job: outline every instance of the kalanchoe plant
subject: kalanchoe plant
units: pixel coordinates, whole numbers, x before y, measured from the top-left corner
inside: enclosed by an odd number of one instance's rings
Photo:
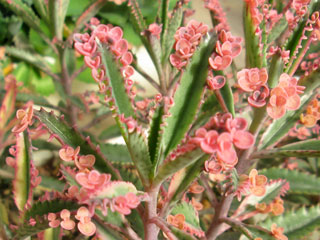
[[[289,0],[285,1],[247,0],[243,1],[243,19],[244,39],[231,33],[223,9],[218,0],[204,0],[204,7],[210,12],[212,26],[190,19],[191,13],[189,0],[178,0],[171,11],[169,0],[158,1],[158,11],[153,23],[148,23],[138,0],[117,0],[111,1],[130,10],[130,18],[135,31],[149,55],[156,69],[156,80],[149,73],[149,69],[140,66],[132,47],[124,37],[124,29],[94,17],[107,1],[93,1],[77,20],[75,25],[69,24],[70,19],[66,18],[70,2],[66,0],[35,0],[29,6],[21,0],[0,0],[9,9],[19,16],[31,31],[35,31],[50,48],[43,56],[27,51],[28,47],[18,44],[6,47],[6,57],[0,55],[3,78],[2,103],[0,111],[0,181],[1,187],[12,188],[12,196],[1,190],[0,207],[0,239],[53,239],[91,237],[95,239],[171,239],[253,239],[319,239],[320,213],[319,201],[320,187],[319,168],[320,146],[318,121],[320,117],[319,91],[320,41],[320,0]],[[56,88],[63,101],[56,105],[26,90],[27,84],[16,83],[20,76],[9,75],[16,57],[37,68],[41,76],[50,76],[56,84]],[[84,91],[79,95],[72,94],[71,84],[85,70],[90,72],[96,86],[96,91]],[[140,73],[158,92],[153,96],[143,97],[140,83],[133,81],[134,73]],[[34,156],[40,149],[56,153],[46,163],[36,161]],[[233,61],[245,50],[245,67],[239,69]],[[125,145],[106,143],[106,139],[117,136],[122,138]],[[58,59],[59,67],[50,65],[44,58],[53,55]],[[115,124],[108,128],[100,121],[109,116],[115,120]],[[93,119],[84,127],[81,119],[84,113]],[[92,127],[98,124],[104,130],[100,136]],[[83,61],[82,66],[76,70],[74,61]]]

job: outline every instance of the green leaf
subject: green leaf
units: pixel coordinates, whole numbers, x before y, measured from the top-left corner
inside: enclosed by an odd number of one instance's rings
[[[287,20],[285,16],[283,16],[272,28],[269,34],[268,35],[267,43],[270,43],[274,41],[280,37],[283,32],[287,29],[288,24]]]
[[[185,217],[185,223],[186,227],[191,229],[195,232],[193,233],[203,233],[203,231],[201,229],[199,222],[199,216],[195,209],[194,208],[191,203],[183,202],[181,204],[177,204],[172,210],[170,214],[173,215],[179,214],[183,214]]]
[[[199,159],[193,164],[187,167],[185,171],[185,176],[181,182],[179,186],[176,190],[172,198],[171,199],[170,205],[172,206],[173,205],[182,198],[183,193],[186,191],[189,186],[200,174],[203,168],[203,165],[206,160],[208,160],[209,156],[210,155],[205,155]]]
[[[133,162],[138,171],[141,180],[144,186],[148,186],[150,182],[150,178],[151,180],[153,178],[152,173],[152,163],[150,159],[148,148],[148,146],[146,142],[146,139],[141,134],[134,132],[128,135],[128,149],[130,153]]]
[[[23,211],[28,200],[30,195],[30,164],[32,156],[31,155],[31,145],[28,133],[27,131],[16,134],[16,159],[15,176],[13,182],[13,190],[14,200],[17,207],[20,211]]]
[[[227,107],[229,112],[231,113],[234,118],[235,116],[235,106],[233,98],[233,94],[231,88],[228,83],[227,81],[224,86],[220,89],[220,92],[225,103]]]
[[[100,133],[99,138],[101,140],[107,140],[112,138],[121,136],[121,133],[119,129],[116,125],[113,125],[104,130]]]
[[[60,199],[53,199],[55,200],[45,201],[40,201],[33,204],[31,208],[27,210],[24,214],[24,220],[27,220],[31,218],[35,218],[37,216],[41,216],[45,215],[49,213],[57,213],[63,210],[64,209],[68,209],[69,211],[73,211],[79,209],[79,205],[73,201],[68,201]]]
[[[58,228],[49,228],[44,231],[44,240],[59,240],[63,238],[59,237],[61,229],[59,228],[61,227],[56,227]]]
[[[138,175],[135,170],[129,169],[122,165],[118,164],[114,164],[114,166],[118,169],[123,180],[124,181],[130,182],[134,184],[138,191],[142,191],[143,190],[143,186],[140,179],[139,179]]]
[[[22,18],[25,23],[30,27],[37,31],[37,32],[42,33],[40,26],[40,20],[35,14],[32,9],[21,0],[14,0],[10,1],[4,0],[0,0],[1,3],[12,11],[17,15]]]
[[[51,77],[47,75],[42,77],[37,74],[35,74],[31,81],[31,82],[35,87],[36,92],[43,96],[48,96],[54,93],[55,91],[55,86]]]
[[[71,17],[80,16],[82,14],[85,9],[87,9],[87,8],[91,1],[92,2],[91,0],[84,0],[80,1],[70,1],[66,16],[73,16]]]
[[[163,29],[164,32],[162,36],[162,50],[163,48],[162,55],[162,63],[169,60],[168,59],[170,54],[172,50],[173,45],[175,41],[175,40],[174,36],[177,30],[181,25],[183,15],[183,11],[182,7],[179,7],[173,11],[172,16],[169,21],[168,26]],[[165,23],[167,20],[168,16],[165,16],[163,20],[164,21],[163,26],[166,26]],[[163,0],[163,2],[167,2],[167,0]]]
[[[47,65],[45,60],[41,56],[34,53],[28,52],[24,50],[13,47],[8,47],[7,45],[6,49],[6,53],[11,56],[22,60],[38,68],[45,73],[51,76],[52,74],[52,73],[48,65]]]
[[[259,151],[251,155],[252,158],[263,158],[284,157],[320,157],[320,140],[317,140],[313,139],[311,140],[302,141],[282,146],[283,147],[267,150]]]
[[[79,209],[79,205],[74,202],[55,199],[57,200],[46,201],[42,202],[38,202],[32,205],[30,209],[24,213],[24,217],[22,218],[26,221],[22,225],[18,226],[18,229],[14,238],[15,239],[24,239],[27,237],[32,236],[49,228],[49,224],[48,220],[43,218],[43,216],[49,213],[58,213],[64,209],[68,209],[69,211],[73,211]],[[30,218],[34,218],[36,221],[36,225],[32,226],[27,222]]]
[[[164,129],[162,143],[164,150],[164,157],[166,157],[181,141],[191,125],[198,110],[207,75],[208,67],[208,59],[214,47],[215,38],[213,35],[209,40],[201,44],[198,51],[193,55],[192,60],[183,74],[180,84],[174,96],[174,105],[169,111],[171,116],[166,119],[167,125]]]
[[[99,10],[109,1],[101,0],[95,0],[81,15],[77,20],[75,26],[76,26],[73,32],[79,32],[81,29],[85,24],[86,23],[99,12]],[[72,0],[71,2],[73,2]]]
[[[56,178],[46,176],[42,175],[41,177],[41,181],[40,186],[46,189],[51,190],[55,190],[59,192],[63,192],[65,185],[65,184]]]
[[[246,45],[245,47],[246,51],[246,67],[248,68],[252,68],[256,67],[261,68],[262,66],[262,60],[260,54],[259,37],[256,33],[256,28],[253,23],[252,21],[252,17],[247,3],[245,3],[244,6],[243,16],[245,41]]]
[[[49,21],[47,7],[44,1],[42,0],[33,0],[33,3],[38,13],[41,17],[46,23],[49,23]]]
[[[154,165],[155,168],[157,166],[153,163],[158,160],[160,147],[161,137],[161,127],[164,111],[164,106],[159,106],[156,110],[152,118],[152,120],[150,126],[148,137],[148,147],[151,161]]]
[[[310,233],[316,228],[320,226],[320,206],[314,206],[308,209],[304,207],[297,210],[293,210],[289,212],[287,212],[282,215],[273,218],[269,218],[266,222],[261,223],[261,226],[270,229],[272,224],[276,223],[278,227],[280,226],[284,228],[284,234],[291,240],[300,240],[305,236]]]
[[[115,240],[122,240],[123,238],[119,233],[111,228],[107,225],[103,224],[103,222],[102,221],[98,221],[95,219],[93,219],[93,223],[96,225],[97,229],[97,231],[99,235],[102,239]]]
[[[52,31],[52,36],[55,36],[58,40],[62,40],[63,36],[63,27],[69,3],[69,0],[49,0],[48,9],[49,9],[50,25],[52,28],[51,33]]]
[[[94,155],[96,159],[95,166],[98,170],[102,172],[106,172],[111,174],[113,178],[117,178],[113,168],[111,166],[94,147],[90,144],[74,129],[68,126],[62,119],[58,119],[53,113],[49,113],[42,109],[39,111],[34,111],[34,115],[47,127],[50,132],[59,136],[64,143],[74,148],[80,146],[80,153],[84,155],[90,154]]]
[[[301,101],[300,108],[294,111],[287,111],[285,115],[281,118],[273,121],[264,133],[262,137],[261,144],[257,147],[260,149],[264,149],[272,145],[277,142],[284,136],[285,136],[298,120],[311,99],[313,99],[316,94],[316,91],[313,91],[320,85],[320,81],[318,81],[319,72],[315,72],[306,77],[300,81],[300,84],[306,87],[304,94],[300,97]]]
[[[142,32],[146,29],[146,24],[143,16],[141,12],[141,8],[137,0],[130,0],[129,2],[129,6],[131,9],[131,20],[132,24],[136,31],[136,32],[140,34]]]
[[[169,177],[180,170],[181,169],[185,167],[187,167],[195,162],[203,156],[204,154],[201,149],[197,149],[195,150],[179,156],[175,159],[167,162],[162,165],[161,165],[155,178],[154,180],[154,184],[161,183]]]
[[[102,144],[101,147],[101,151],[106,157],[110,162],[115,163],[131,165],[133,163],[131,159],[130,154],[126,145],[116,144]]]
[[[280,179],[278,178],[284,179],[289,182],[290,186],[289,193],[294,193],[312,195],[320,195],[320,178],[319,178],[314,175],[313,175],[295,170],[291,170],[279,168],[272,168],[268,169],[265,169],[258,172],[264,175],[269,179]]]
[[[135,115],[129,97],[126,92],[124,80],[120,72],[119,68],[115,63],[113,56],[107,48],[103,46],[99,43],[98,46],[98,50],[101,54],[102,60],[102,62],[105,68],[106,74],[106,76],[109,80],[109,84],[112,89],[112,96],[115,100],[115,105],[117,106],[117,110],[119,114],[124,114],[124,117],[128,117],[133,116]]]
[[[131,183],[130,182],[118,181],[112,181],[95,195],[96,198],[101,199],[107,199],[105,198],[111,199],[119,196],[123,196],[127,194],[128,193],[132,193],[137,194],[137,190],[135,186]]]

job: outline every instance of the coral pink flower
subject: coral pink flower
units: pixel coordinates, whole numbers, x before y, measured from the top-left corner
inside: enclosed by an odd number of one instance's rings
[[[281,227],[277,227],[277,226],[274,222],[271,226],[271,232],[274,237],[278,240],[288,240],[288,238],[283,234],[284,230],[285,229]]]
[[[232,60],[232,56],[229,55],[221,56],[214,54],[209,58],[209,63],[211,68],[215,70],[223,70],[227,68],[231,64]]]
[[[156,23],[153,23],[149,25],[148,30],[151,34],[155,36],[159,39],[160,39],[160,34],[162,30],[162,25],[160,25]]]
[[[127,215],[131,213],[131,209],[130,208],[127,204],[127,200],[125,196],[119,196],[112,199],[112,203],[113,209],[120,213],[124,215]]]
[[[19,123],[15,126],[13,127],[12,132],[16,133],[20,133],[24,131],[27,127],[32,125],[33,110],[33,106],[32,102],[28,102],[30,103],[27,103],[27,108],[26,110],[22,109],[17,110],[16,115],[17,120],[18,118]]]
[[[270,100],[267,109],[268,114],[271,118],[276,119],[281,118],[285,114],[286,110],[295,110],[299,108],[300,104],[300,98],[298,94],[303,93],[304,87],[297,85],[297,79],[290,77],[288,74],[284,73],[280,75],[280,80],[278,86],[271,91],[270,96]]]
[[[95,162],[95,156],[90,154],[91,155],[80,156],[80,157],[75,159],[75,163],[77,167],[81,170],[88,168],[94,167],[93,166]]]
[[[79,146],[75,149],[71,148],[73,147],[68,146],[66,147],[65,147],[59,150],[59,155],[62,160],[67,161],[73,161],[77,158],[80,151],[80,147]]]
[[[92,69],[97,68],[98,68],[101,62],[101,57],[99,56],[94,57],[96,58],[92,58],[88,56],[85,56],[84,59],[85,64],[90,68]]]
[[[267,182],[267,178],[263,175],[258,175],[258,171],[256,169],[252,169],[250,172],[249,177],[250,187],[251,193],[255,195],[256,196],[262,196],[264,195],[266,191],[266,187],[265,186]]]
[[[167,218],[167,222],[177,228],[182,230],[183,229],[184,229],[185,220],[185,216],[182,214],[176,214],[175,216],[171,215],[170,214]]]
[[[211,90],[217,90],[221,88],[225,85],[226,81],[225,77],[220,75],[216,76],[213,76],[213,74],[211,70],[208,75],[207,82],[208,85]]]
[[[263,86],[260,86],[259,90],[255,90],[252,94],[248,99],[248,102],[251,106],[256,107],[263,107],[266,103],[266,99],[269,95],[269,88],[265,85],[261,85]]]
[[[204,187],[202,187],[202,186],[198,184],[199,183],[195,181],[195,182],[192,183],[189,187],[188,191],[195,194],[199,194],[203,192],[204,191]]]
[[[230,133],[225,132],[221,134],[220,134],[217,141],[218,141],[218,144],[219,148],[217,152],[218,160],[221,164],[223,164],[226,168],[230,167],[235,166],[238,160],[237,155],[233,147],[233,141],[232,137]]]
[[[91,56],[95,52],[97,48],[97,44],[96,43],[93,39],[83,43],[79,42],[75,42],[74,46],[77,51],[81,54],[85,56]]]
[[[183,59],[177,54],[171,54],[170,57],[170,63],[175,67],[180,70],[183,67],[187,65],[187,61]]]
[[[70,219],[70,211],[66,209],[63,209],[60,214],[60,216],[63,220],[60,224],[62,228],[67,230],[71,230],[75,227],[75,223],[74,221]]]
[[[98,171],[94,170],[93,170],[88,173],[81,172],[77,173],[75,177],[78,183],[83,187],[87,189],[91,189],[91,190],[95,189],[96,190],[102,187],[103,187],[103,185],[110,181],[111,177],[111,175],[109,174],[100,174]]]
[[[131,192],[130,192],[126,194],[125,197],[127,201],[127,206],[131,208],[132,209],[136,208],[140,204],[140,200],[138,196],[135,196],[137,195]]]
[[[217,151],[218,149],[218,143],[217,141],[219,136],[218,132],[214,130],[209,130],[211,131],[206,132],[204,136],[204,139],[200,142],[200,146],[203,151],[209,154],[211,154]],[[201,132],[198,132],[199,135],[199,133],[203,134],[205,129],[202,129]]]
[[[266,68],[259,69],[257,68],[253,68],[251,69],[244,69],[239,72],[238,72],[237,76],[238,80],[238,83],[242,90],[249,92],[256,91],[254,90],[259,90],[260,86],[265,85],[268,79],[268,74]]]
[[[60,224],[60,220],[56,219],[56,214],[54,213],[49,213],[48,216],[49,225],[51,228],[55,228],[59,226]]]
[[[209,160],[205,162],[205,168],[206,172],[213,174],[217,174],[221,172],[222,170],[222,166],[215,160]]]
[[[254,143],[255,141],[254,137],[250,132],[242,130],[238,130],[233,133],[233,142],[236,147],[240,149],[247,149],[251,147]]]

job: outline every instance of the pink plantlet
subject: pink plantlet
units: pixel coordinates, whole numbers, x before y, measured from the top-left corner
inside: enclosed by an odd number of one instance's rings
[[[92,58],[88,56],[85,56],[84,59],[85,64],[90,68],[93,69],[95,69],[99,67],[101,62],[101,57],[99,56],[94,57],[96,58]]]
[[[255,195],[256,196],[262,196],[264,195],[266,191],[266,187],[265,187],[267,182],[267,178],[263,175],[258,175],[258,171],[256,169],[252,169],[250,172],[249,176],[250,188],[251,193]]]
[[[250,92],[257,90],[260,90],[260,87],[266,85],[268,78],[268,74],[266,68],[259,69],[257,68],[252,68],[250,69],[244,69],[240,71],[237,75],[238,83],[241,89],[245,91]]]
[[[266,100],[269,95],[269,88],[265,85],[261,85],[263,86],[260,86],[259,90],[255,90],[252,94],[252,95],[248,97],[248,102],[251,106],[259,108],[259,107],[263,107],[266,103]]]
[[[194,181],[196,182],[194,182],[189,186],[188,190],[190,193],[199,194],[203,192],[204,191],[204,187],[202,187],[202,186],[197,183],[199,182]]]
[[[51,228],[55,228],[59,226],[60,224],[60,220],[58,219],[56,219],[56,214],[54,213],[49,213],[48,216],[49,225]]]
[[[61,219],[63,219],[60,224],[60,225],[63,229],[70,230],[74,229],[75,225],[75,222],[74,221],[70,219],[70,211],[66,209],[63,209],[60,214]]]
[[[80,157],[75,159],[75,163],[76,165],[79,169],[80,170],[91,168],[92,168],[95,162],[95,156],[90,154],[91,155],[80,156]]]
[[[185,220],[185,216],[182,214],[176,214],[175,216],[171,215],[168,215],[167,220],[167,222],[177,228],[182,230],[183,229],[184,229]]]
[[[153,23],[149,25],[148,30],[151,34],[159,39],[160,39],[160,34],[162,30],[162,25],[160,25],[156,23]]]
[[[268,104],[267,109],[268,114],[271,118],[276,119],[281,118],[285,114],[286,110],[295,110],[299,108],[300,104],[300,98],[298,94],[303,93],[304,87],[297,85],[297,79],[290,77],[288,74],[284,73],[280,75],[280,80],[278,86],[271,91],[270,96],[270,100]]]
[[[87,42],[82,43],[80,42],[76,42],[74,45],[75,49],[82,55],[86,56],[90,56],[94,54],[97,48],[97,44],[96,44],[95,40],[91,39]]]
[[[197,211],[201,211],[203,209],[203,205],[199,202],[193,197],[192,198],[191,203],[195,210]]]
[[[214,70],[223,70],[230,66],[230,65],[232,61],[232,56],[228,55],[222,56],[220,56],[214,53],[209,59],[209,63],[211,68]]]
[[[205,163],[205,171],[212,174],[216,174],[220,173],[223,169],[221,165],[214,159],[212,160],[207,160]]]
[[[227,22],[226,15],[223,9],[220,4],[219,0],[205,0],[205,7],[209,9],[213,14],[214,18],[214,19],[219,23],[215,25],[215,29],[218,33],[219,32],[222,30],[230,31],[229,30],[230,28]]]
[[[275,223],[274,222],[271,226],[271,230],[272,236],[278,240],[288,240],[288,238],[283,234],[284,230],[282,227],[277,227],[277,224]]]
[[[18,121],[18,123],[17,125],[13,127],[12,132],[15,133],[20,133],[22,132],[30,126],[32,125],[33,109],[33,104],[32,102],[28,102],[26,105],[26,109],[19,109],[16,113],[16,117]]]
[[[109,174],[101,174],[97,171],[95,170],[91,170],[91,171],[86,173],[84,172],[80,172],[76,174],[75,178],[80,185],[86,189],[91,190],[97,190],[101,188],[107,183],[110,181],[111,177],[111,175]]]
[[[212,71],[210,71],[208,75],[207,82],[208,85],[211,90],[218,90],[224,86],[226,82],[226,78],[225,77],[220,75],[216,76],[213,76]]]
[[[98,19],[94,17],[93,16],[90,20],[90,24],[96,26],[100,24],[100,23],[99,19]]]
[[[127,203],[127,200],[125,196],[119,196],[112,199],[112,209],[124,215],[129,215],[131,212],[131,210]]]
[[[73,161],[78,158],[78,155],[80,151],[80,147],[79,146],[75,149],[73,149],[73,148],[69,146],[65,146],[65,147],[59,150],[59,155],[61,159],[68,162],[69,161]]]

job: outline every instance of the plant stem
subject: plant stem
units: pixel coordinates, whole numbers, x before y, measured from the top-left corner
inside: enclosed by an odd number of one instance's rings
[[[146,202],[145,206],[144,225],[145,236],[145,240],[153,240],[158,239],[159,228],[158,226],[150,220],[156,217],[157,217],[157,198],[160,186],[160,185],[157,186],[151,186],[148,192],[148,193],[150,197],[150,201]]]
[[[151,218],[150,222],[154,223],[165,233],[169,240],[179,240],[176,237],[171,231],[164,220],[158,217],[156,217],[152,219]]]
[[[70,96],[72,95],[72,80],[69,75],[66,62],[65,61],[65,52],[66,54],[65,48],[68,46],[63,46],[59,48],[59,54],[61,69],[61,82],[67,95]],[[69,111],[70,115],[71,122],[74,127],[76,124],[76,120],[77,116],[76,109],[73,105],[70,99],[66,99],[68,111]]]
[[[205,192],[209,199],[213,207],[215,207],[216,206],[218,201],[217,200],[216,196],[209,184],[208,181],[207,177],[203,174],[201,174],[200,179],[203,184],[206,191]]]

